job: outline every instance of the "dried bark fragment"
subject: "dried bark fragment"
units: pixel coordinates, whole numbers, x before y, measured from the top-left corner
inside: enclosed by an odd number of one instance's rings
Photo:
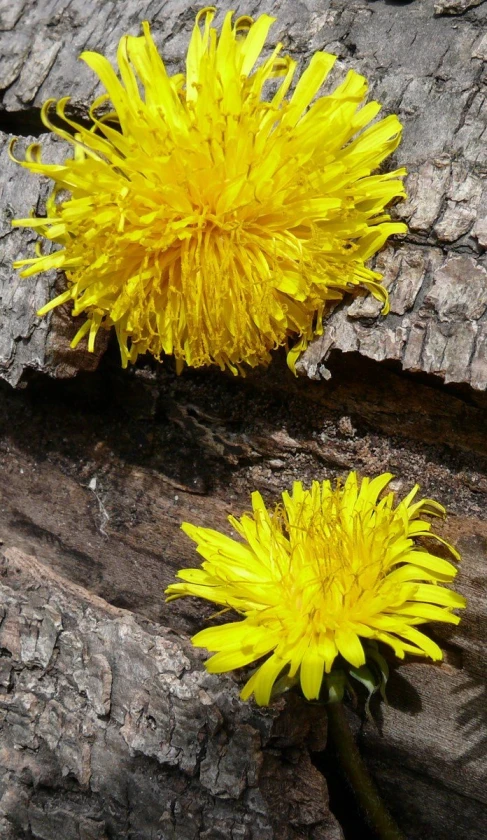
[[[483,390],[487,387],[487,364],[486,351],[487,329],[487,271],[483,262],[465,254],[445,257],[438,247],[406,245],[399,248],[388,247],[376,260],[377,267],[383,272],[390,294],[390,314],[385,318],[380,315],[380,304],[369,297],[355,300],[348,308],[340,307],[325,320],[324,334],[309,347],[299,364],[300,369],[312,378],[327,377],[326,361],[331,351],[357,352],[377,361],[392,360],[400,362],[405,370],[435,374],[442,377],[445,382],[466,382],[476,389]]]
[[[0,377],[16,387],[28,370],[43,371],[59,378],[74,376],[78,371],[95,369],[106,344],[106,335],[100,335],[95,354],[89,354],[86,350],[74,351],[68,346],[76,331],[76,323],[64,308],[42,319],[35,314],[53,295],[60,280],[54,270],[23,280],[12,266],[13,260],[33,257],[36,236],[31,230],[24,228],[12,228],[11,221],[17,218],[26,218],[33,209],[42,214],[48,187],[47,183],[40,183],[31,174],[9,159],[8,150],[12,136],[0,132],[0,205],[2,209],[0,217]],[[56,138],[45,134],[41,139],[44,159],[57,163],[65,152]],[[37,137],[27,137],[17,144],[16,154],[20,154],[20,147],[39,141]]]

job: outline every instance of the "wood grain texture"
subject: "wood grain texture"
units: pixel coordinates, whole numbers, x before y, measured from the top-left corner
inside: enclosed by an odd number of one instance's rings
[[[0,417],[0,535],[5,552],[18,551],[29,556],[37,578],[56,591],[58,575],[71,592],[78,585],[107,602],[104,611],[123,608],[133,614],[136,625],[149,621],[158,634],[173,641],[201,679],[201,662],[188,652],[187,637],[202,628],[215,610],[190,598],[165,606],[163,591],[178,569],[196,563],[192,545],[179,529],[184,520],[228,531],[227,514],[248,510],[250,491],[258,488],[270,504],[294,481],[341,477],[352,467],[371,475],[388,468],[395,473],[394,489],[403,494],[419,479],[424,495],[443,500],[451,511],[444,533],[464,554],[457,587],[469,597],[470,606],[457,631],[434,631],[447,654],[444,666],[413,663],[394,668],[389,708],[377,709],[381,728],[365,727],[361,739],[364,752],[390,806],[413,840],[450,838],[452,821],[458,825],[458,838],[471,823],[472,837],[487,816],[484,778],[487,768],[485,749],[485,666],[487,534],[485,523],[487,464],[479,452],[456,446],[454,415],[462,400],[430,387],[402,382],[386,432],[370,426],[379,415],[372,388],[380,367],[377,363],[359,372],[335,368],[330,383],[298,382],[295,391],[284,387],[286,372],[284,358],[273,383],[260,372],[247,381],[211,372],[188,372],[180,377],[158,366],[120,372],[114,347],[98,371],[70,383],[33,379],[25,391],[3,390]],[[67,799],[61,778],[43,787],[45,810],[54,801],[71,813],[76,798],[74,825],[88,812],[93,794],[73,780],[75,795]],[[289,785],[297,785],[289,752],[276,740],[261,769],[274,797],[278,797],[280,773],[291,773]],[[443,416],[445,441],[450,417],[450,442],[422,443],[423,419]],[[287,712],[294,739],[304,738],[306,715],[297,716],[290,697],[285,712],[278,707],[269,713],[276,727]],[[300,783],[295,794],[306,798],[317,781],[303,751],[299,753]],[[29,800],[34,794],[32,780],[11,768],[4,788],[19,784]],[[390,433],[391,423],[403,423],[414,397],[423,411],[410,415],[408,436]],[[2,734],[23,750],[12,718],[6,717]],[[38,815],[39,837],[56,840],[55,829]],[[108,820],[111,799],[99,795],[97,820]],[[64,601],[71,629],[79,623],[74,603]],[[296,836],[314,837],[310,826],[295,819]],[[234,690],[244,675],[224,679],[220,691]],[[115,644],[102,652],[108,661],[123,655]],[[11,821],[19,805],[6,798],[5,813]],[[316,391],[328,390],[328,402],[317,402]],[[324,836],[333,836],[334,827],[325,821]],[[237,703],[238,715],[251,714],[245,705]],[[114,836],[123,840],[128,836],[122,825]],[[187,837],[179,823],[174,838]],[[286,836],[274,828],[273,840]],[[331,383],[341,381],[341,395]],[[21,599],[23,586],[11,598]],[[206,803],[201,814],[212,814]],[[86,708],[77,710],[83,721]],[[363,382],[358,391],[355,375]],[[275,813],[283,807],[276,799]]]
[[[418,0],[412,4],[362,0],[270,0],[264,10],[279,17],[272,34],[305,62],[312,51],[325,48],[340,55],[336,79],[350,67],[363,71],[386,112],[398,111],[404,124],[404,141],[391,165],[408,165],[408,200],[394,211],[409,222],[411,233],[376,258],[391,292],[391,314],[384,319],[370,297],[329,314],[324,337],[308,348],[296,381],[278,352],[272,366],[238,381],[215,370],[174,374],[171,364],[146,363],[122,372],[113,341],[95,372],[105,347],[101,342],[94,357],[68,343],[77,328],[66,311],[41,320],[34,313],[64,280],[53,275],[19,281],[10,261],[32,254],[34,235],[10,228],[10,219],[41,208],[48,188],[7,159],[6,144],[12,134],[39,141],[54,160],[64,145],[42,133],[38,111],[45,98],[72,95],[72,111],[82,117],[97,90],[92,75],[76,58],[84,48],[100,50],[113,59],[120,35],[139,32],[140,19],[147,18],[171,70],[180,70],[197,4],[60,0],[0,0],[0,246],[0,376],[23,390],[0,387],[0,534],[5,552],[0,579],[5,616],[0,627],[0,835],[8,840],[163,840],[252,840],[336,840],[341,831],[326,805],[326,784],[309,759],[325,743],[322,723],[293,698],[265,713],[237,701],[240,677],[209,678],[187,640],[213,612],[190,599],[166,607],[162,592],[179,568],[195,563],[194,550],[179,529],[182,520],[225,529],[227,515],[248,509],[250,490],[259,489],[271,504],[296,480],[335,478],[355,468],[366,475],[391,470],[399,494],[419,480],[424,494],[442,500],[452,512],[445,530],[465,555],[458,584],[471,603],[458,631],[434,631],[447,653],[443,666],[412,662],[393,669],[389,708],[378,709],[379,729],[351,717],[370,767],[409,840],[481,839],[487,817],[485,642],[487,448],[485,343],[487,214],[485,139],[486,4],[462,0]],[[263,4],[249,1],[218,6],[257,15]]]
[[[328,811],[325,779],[310,764],[306,742],[313,721],[305,722],[302,709],[295,710],[305,727],[291,729],[281,725],[273,734],[273,720],[279,712],[260,712],[240,702],[233,680],[207,675],[190,645],[171,631],[133,617],[66,581],[20,550],[5,551],[2,562],[0,644],[0,724],[2,731],[0,782],[0,828],[2,838],[29,836],[70,840],[107,840],[114,837],[161,838],[259,840],[311,837],[315,840],[341,840],[342,832]],[[323,738],[323,713],[314,709],[317,743]],[[274,746],[287,740],[293,763],[285,762],[285,749],[277,759]],[[272,784],[267,780],[266,765],[272,763]]]

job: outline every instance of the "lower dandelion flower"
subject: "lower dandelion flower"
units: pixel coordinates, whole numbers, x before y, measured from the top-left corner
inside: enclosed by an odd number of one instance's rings
[[[265,14],[256,19],[226,15],[219,35],[211,25],[215,10],[209,7],[198,13],[187,53],[185,74],[169,75],[151,37],[149,25],[144,23],[142,37],[122,37],[117,54],[121,80],[105,57],[90,51],[80,56],[99,77],[107,92],[90,107],[91,129],[68,117],[65,98],[55,105],[56,120],[49,117],[52,100],[45,103],[41,116],[45,126],[74,146],[74,157],[56,165],[42,162],[38,143],[29,147],[23,167],[54,180],[55,190],[47,205],[47,217],[16,220],[13,224],[31,227],[61,249],[16,263],[24,277],[50,269],[64,270],[68,289],[41,309],[39,314],[72,300],[74,317],[85,312],[87,319],[72,342],[74,347],[85,335],[92,351],[98,328],[115,326],[124,367],[141,353],[174,354],[179,366],[217,364],[238,373],[244,363],[252,366],[269,361],[271,350],[296,338],[287,358],[291,367],[310,339],[321,332],[324,306],[353,290],[368,290],[387,305],[387,293],[378,274],[365,265],[392,234],[406,232],[405,224],[392,221],[385,207],[403,194],[402,170],[372,175],[400,142],[401,124],[394,114],[373,123],[381,107],[376,101],[365,104],[367,80],[353,71],[330,94],[318,95],[337,57],[317,51],[292,90],[297,62],[282,53],[281,43],[266,57],[260,57],[273,19]],[[99,110],[109,100],[112,111]]]
[[[402,659],[407,652],[440,661],[443,652],[434,641],[416,627],[428,621],[459,623],[459,618],[451,610],[466,606],[463,596],[441,585],[452,581],[457,573],[452,563],[431,553],[417,538],[431,537],[445,545],[455,559],[460,559],[455,549],[431,531],[431,525],[423,516],[444,516],[445,510],[439,503],[426,499],[415,501],[419,486],[395,505],[393,492],[384,492],[393,475],[387,473],[360,481],[353,471],[344,483],[314,482],[308,491],[297,481],[291,493],[284,492],[281,505],[269,512],[258,492],[252,493],[252,514],[228,520],[245,542],[239,542],[216,531],[184,523],[182,528],[196,543],[199,554],[204,558],[201,568],[181,570],[177,575],[183,581],[167,587],[168,600],[193,594],[239,612],[243,620],[203,630],[191,639],[194,645],[215,652],[205,665],[211,673],[225,672],[264,659],[242,690],[243,700],[253,695],[260,706],[269,703],[275,681],[282,675],[298,677],[305,698],[318,699],[325,673],[329,674],[338,657],[356,669],[367,661],[363,640],[386,643]]]

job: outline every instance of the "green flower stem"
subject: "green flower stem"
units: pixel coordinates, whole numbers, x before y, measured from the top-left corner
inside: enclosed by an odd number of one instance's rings
[[[404,836],[385,807],[360,755],[346,718],[342,702],[333,702],[326,705],[329,724],[329,730],[343,769],[354,791],[358,802],[371,827],[375,830],[380,840],[405,840]]]

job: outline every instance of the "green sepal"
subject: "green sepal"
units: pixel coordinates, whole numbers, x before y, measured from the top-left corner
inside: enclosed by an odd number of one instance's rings
[[[379,669],[380,677],[378,685],[378,689],[384,702],[388,704],[386,693],[386,687],[390,672],[388,664],[384,657],[379,652],[377,645],[374,643],[369,643],[367,654],[367,658],[369,662],[372,661],[375,670]]]
[[[285,693],[299,684],[299,677],[297,674],[293,677],[289,677],[289,676],[285,674],[280,676],[274,684],[271,694],[271,701],[276,699],[281,695]]]
[[[353,678],[363,685],[368,692],[368,696],[365,702],[365,710],[367,717],[370,717],[370,702],[372,697],[379,687],[377,680],[371,670],[367,665],[363,665],[357,668],[351,667],[348,670],[349,676]]]
[[[341,671],[332,672],[324,677],[323,683],[328,692],[328,696],[327,703],[337,703],[342,701],[344,695],[347,682],[345,672]]]

